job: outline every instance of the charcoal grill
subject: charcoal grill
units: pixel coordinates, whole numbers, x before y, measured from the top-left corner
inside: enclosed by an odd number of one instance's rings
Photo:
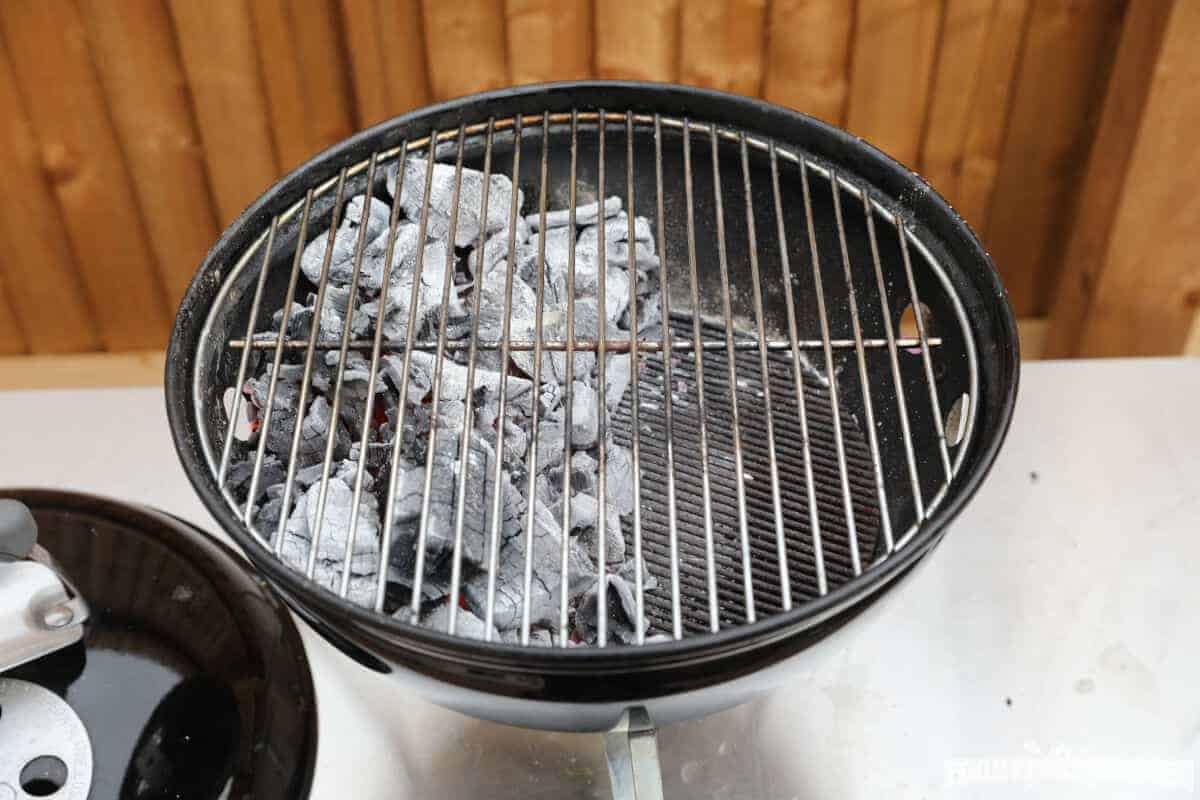
[[[400,675],[437,702],[489,719],[563,730],[613,730],[614,785],[646,787],[640,759],[651,727],[733,705],[777,682],[786,662],[869,607],[927,554],[984,478],[1007,429],[1017,386],[1017,333],[1005,292],[984,249],[961,218],[921,179],[860,139],[806,116],[751,99],[691,88],[627,82],[586,82],[506,89],[425,108],[374,127],[322,153],[277,183],[229,227],[202,264],[178,314],[168,357],[167,396],[172,428],[185,469],[208,508],[293,607],[337,646],[370,669]],[[377,585],[365,606],[348,600],[350,541],[340,582],[332,591],[311,581],[320,523],[306,564],[295,569],[279,559],[282,531],[255,526],[255,505],[267,431],[273,420],[274,381],[256,434],[238,432],[243,386],[253,363],[303,363],[300,408],[313,401],[309,388],[315,361],[336,352],[338,388],[351,350],[365,354],[371,366],[364,418],[373,417],[382,354],[435,353],[437,372],[454,357],[472,369],[481,353],[497,353],[505,370],[516,353],[533,352],[533,384],[550,353],[596,353],[602,409],[606,354],[634,352],[631,388],[599,438],[598,563],[604,563],[606,440],[630,449],[638,502],[624,529],[635,559],[636,640],[626,646],[607,635],[615,601],[598,578],[596,642],[573,642],[565,588],[551,647],[533,646],[529,616],[531,569],[525,561],[523,619],[515,643],[491,638],[498,546],[495,522],[488,534],[487,641],[464,638],[456,627],[463,574],[456,548],[446,629],[429,630],[403,611],[419,609],[432,470],[428,465],[412,592],[398,596],[385,580],[391,539],[382,537]],[[322,309],[333,237],[351,197],[365,192],[392,203],[385,264],[391,264],[400,209],[384,188],[388,166],[414,157],[509,176],[525,192],[526,208],[507,208],[511,243],[518,215],[567,208],[573,225],[579,205],[619,195],[630,213],[649,217],[660,257],[656,273],[664,320],[660,334],[580,334],[568,314],[567,337],[545,337],[543,327],[544,238],[537,261],[537,326],[533,338],[449,335],[445,321],[423,336],[411,319],[404,336],[352,336],[350,312],[338,337],[323,335],[315,323],[307,337],[289,339],[287,317],[292,300],[311,290]],[[300,272],[301,249],[319,235],[330,237],[321,280],[312,286]],[[249,488],[231,488],[228,477],[234,459],[255,460]],[[298,416],[287,471],[283,518],[295,483]],[[464,466],[457,488],[456,545],[462,548]],[[367,460],[360,457],[350,514],[357,515]],[[353,277],[357,284],[366,228],[365,202]],[[332,433],[322,461],[322,487],[331,479]],[[605,264],[604,215],[599,213],[598,263]],[[430,187],[427,178],[419,231],[425,237]],[[364,424],[359,453],[370,447],[373,428]],[[561,516],[568,531],[572,504],[567,491]],[[405,410],[408,382],[400,380],[398,409]],[[444,270],[443,306],[455,288]],[[390,494],[381,530],[392,531]],[[528,458],[537,459],[536,423]],[[524,535],[533,535],[532,503]]]

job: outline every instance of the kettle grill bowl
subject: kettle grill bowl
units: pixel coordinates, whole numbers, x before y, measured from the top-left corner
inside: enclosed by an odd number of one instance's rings
[[[605,730],[625,705],[659,705],[658,721],[708,713],[767,687],[779,667],[868,608],[928,553],[983,480],[1006,434],[1018,384],[1018,350],[1015,321],[1004,290],[984,248],[960,216],[918,176],[862,140],[808,116],[753,99],[696,88],[632,82],[589,81],[523,87],[489,92],[420,109],[370,128],[321,153],[273,185],[225,231],[200,267],[177,315],[167,362],[166,393],[172,432],[186,472],[206,506],[292,607],[334,644],[369,669],[405,675],[430,698],[479,716],[537,727],[579,730]],[[864,556],[861,575],[849,567],[845,549],[831,548],[828,591],[821,592],[811,568],[793,569],[794,604],[787,610],[771,592],[760,593],[760,617],[750,623],[736,601],[721,607],[721,631],[709,632],[695,588],[684,586],[685,633],[681,639],[624,647],[534,648],[474,641],[409,624],[342,599],[284,565],[245,526],[213,469],[227,421],[221,393],[235,381],[240,353],[227,345],[245,332],[256,274],[243,266],[275,218],[299,203],[311,187],[336,180],[339,170],[428,134],[522,115],[527,133],[536,132],[544,115],[591,114],[579,130],[580,203],[595,189],[597,111],[700,122],[691,135],[696,219],[712,220],[719,193],[730,228],[726,250],[731,285],[752,286],[739,145],[725,130],[743,131],[752,143],[747,163],[761,247],[763,273],[779,269],[773,218],[760,212],[770,207],[771,165],[763,142],[776,142],[809,163],[815,240],[826,284],[840,278],[839,233],[856,283],[873,286],[876,279],[861,206],[870,197],[893,311],[898,318],[906,292],[898,236],[883,223],[893,217],[905,232],[929,317],[941,321],[935,392],[947,407],[966,394],[966,431],[954,453],[953,477],[939,485],[934,415],[919,405],[926,375],[916,368],[904,376],[918,467],[907,472],[895,425],[882,418],[896,407],[880,400],[874,432],[860,419],[865,394],[854,378],[854,348],[837,350],[835,365],[846,368],[839,405],[848,445],[862,447],[878,432],[884,444],[876,460],[880,503],[871,480],[846,489],[847,501],[867,519],[896,519],[887,543],[875,526],[861,526],[855,543]],[[663,128],[664,228],[682,231],[689,210],[683,200],[682,127]],[[810,276],[798,164],[780,159],[780,170],[787,170],[782,215],[797,249],[791,256],[793,274]],[[698,226],[696,254],[703,317],[721,314],[717,241],[710,225]],[[637,213],[650,216],[656,189],[654,138],[644,130],[633,141]],[[263,296],[278,308],[299,229],[294,215],[277,226],[276,248]],[[549,208],[566,207],[567,147],[561,118],[549,131]],[[786,298],[778,281],[762,281],[762,306],[770,336],[786,336]],[[609,120],[612,170],[607,194],[624,194],[624,121]],[[328,190],[313,203],[308,238],[327,228],[335,206]],[[852,336],[845,303],[833,303],[825,339]],[[796,292],[795,316],[809,322],[819,317],[815,292]],[[683,236],[671,235],[662,256],[671,266],[688,264]],[[513,137],[496,139],[494,172],[510,166]],[[536,196],[537,157],[522,159],[521,186]],[[733,295],[734,317],[755,319],[750,291]],[[362,169],[346,177],[346,198],[365,190],[366,172]],[[890,381],[885,350],[870,353],[872,373]],[[466,149],[466,166],[479,168],[483,153],[476,136]],[[916,484],[929,505],[919,514],[908,487]],[[711,153],[719,149],[721,192],[714,186]],[[689,306],[672,279],[670,297],[675,310]],[[779,439],[779,450],[794,456],[801,443]],[[796,545],[797,558],[813,559],[812,547]],[[726,565],[740,587],[740,561]],[[753,534],[774,543],[769,524]],[[770,575],[779,562],[768,559],[762,573]],[[670,606],[659,607],[668,628]],[[833,210],[834,186],[843,208]],[[522,141],[532,155],[541,144]],[[717,353],[711,371],[722,372]]]

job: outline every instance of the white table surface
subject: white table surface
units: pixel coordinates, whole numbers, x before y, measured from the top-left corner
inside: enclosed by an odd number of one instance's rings
[[[1196,359],[1043,362],[1026,366],[1011,435],[988,481],[928,563],[873,616],[847,630],[818,668],[797,675],[789,686],[760,701],[697,721],[664,729],[659,737],[667,797],[798,798],[1196,798],[1200,752],[1200,360]],[[389,679],[356,667],[302,625],[314,670],[321,726],[314,798],[607,797],[608,787],[600,739],[594,736],[534,733],[478,721],[431,705]],[[0,392],[0,485],[79,489],[154,505],[217,531],[183,475],[170,441],[161,392],[155,389]]]

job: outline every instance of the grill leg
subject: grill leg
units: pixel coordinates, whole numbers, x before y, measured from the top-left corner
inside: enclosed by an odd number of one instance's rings
[[[663,800],[663,792],[655,729],[644,707],[635,707],[626,710],[617,724],[605,734],[605,747],[614,800]]]

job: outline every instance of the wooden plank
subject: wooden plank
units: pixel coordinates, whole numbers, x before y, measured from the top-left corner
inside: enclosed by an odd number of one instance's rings
[[[378,16],[378,23],[384,45],[383,51],[390,105],[386,116],[394,116],[428,103],[432,98],[429,80],[429,71],[425,49],[425,31],[421,6],[419,0],[392,0],[382,3]]]
[[[978,230],[983,231],[987,220],[1012,101],[1016,70],[1029,14],[1030,0],[996,0],[985,41],[969,119],[961,154],[961,166],[955,191],[958,211]]]
[[[1083,330],[1079,353],[1084,356],[1179,354],[1184,349],[1200,303],[1200,263],[1196,256],[1200,243],[1200,194],[1196,193],[1194,176],[1200,174],[1200,148],[1196,148],[1196,131],[1200,129],[1200,52],[1194,44],[1200,39],[1200,3],[1178,0],[1171,9],[1127,172],[1136,179],[1126,181],[1118,204],[1107,251]]]
[[[270,126],[270,120],[254,42],[251,15],[245,0],[208,0],[202,3],[189,0],[169,0],[171,13],[195,109],[214,196],[221,224],[228,224],[274,181],[279,172]]]
[[[853,49],[846,126],[851,132],[866,139],[903,163],[915,166],[919,153],[942,15],[943,0],[859,0],[853,36]]]
[[[365,127],[429,102],[429,93],[420,5],[419,0],[341,0],[341,18],[356,103],[358,126]]]
[[[3,270],[0,268],[0,355],[24,354],[28,349],[25,336],[19,325],[14,309],[5,284]]]
[[[1021,361],[1039,360],[1046,358],[1044,344],[1048,323],[1045,317],[1022,317],[1017,319]]]
[[[0,23],[22,97],[41,145],[43,164],[63,212],[66,233],[72,242],[106,348],[120,350],[161,346],[167,338],[169,319],[162,282],[150,250],[125,161],[111,122],[78,11],[74,4],[0,3]]]
[[[588,78],[592,74],[593,40],[593,6],[591,0],[506,0],[505,10],[510,77],[513,84]]]
[[[1121,34],[1121,38],[1082,188],[1069,244],[1055,293],[1046,345],[1050,357],[1070,357],[1078,354],[1085,321],[1105,262],[1114,221],[1126,182],[1143,112],[1148,98],[1173,0],[1144,0],[1130,6]]]
[[[1200,312],[1198,312],[1194,318],[1189,337],[1183,351],[1185,355],[1200,356]]]
[[[920,172],[952,204],[958,203],[958,186],[961,173],[963,149],[984,59],[984,53],[996,7],[996,0],[947,0],[940,37],[920,158]]]
[[[269,115],[272,140],[281,171],[285,171],[303,160],[309,151],[309,109],[295,41],[296,33],[288,6],[288,0],[248,0],[253,26],[253,41],[258,50],[264,94]]]
[[[16,85],[9,54],[0,36],[0,109],[0,174],[4,175],[5,191],[0,197],[0,232],[8,252],[20,254],[21,258],[8,258],[0,265],[7,277],[9,297],[32,352],[80,352],[100,349],[103,344],[66,236],[60,207],[43,169],[41,151]]]
[[[1104,0],[1083,4],[1070,0],[1040,0],[1033,4],[1017,75],[1015,95],[984,235],[1019,315],[1044,314],[1049,306],[1049,288],[1066,245],[1066,236],[1108,70],[1112,60],[1124,5],[1123,0]]]
[[[188,100],[169,15],[160,0],[126,0],[121,14],[115,14],[107,0],[78,0],[117,135],[127,158],[142,214],[172,310],[178,305],[200,261],[217,237],[216,217],[208,186],[202,150]]]
[[[348,72],[348,62],[340,29],[340,15],[335,0],[290,0],[291,17],[296,38],[299,72],[304,82],[307,114],[308,152],[301,157],[306,159],[343,140],[355,131],[352,89]],[[297,164],[283,163],[283,167],[289,168]]]
[[[333,0],[249,0],[275,148],[282,171],[290,170],[318,152],[348,136],[353,130],[350,87],[340,33],[340,20]]]
[[[595,66],[598,77],[664,81],[675,81],[678,73],[679,55],[679,0],[606,0],[595,5]]]
[[[680,14],[680,39],[688,44],[680,50],[680,82],[757,96],[762,84],[766,0],[684,0]]]
[[[769,101],[788,106],[838,125],[843,121],[848,90],[850,39],[854,15],[853,5],[845,0],[774,0],[770,3],[763,95]]]
[[[342,27],[351,73],[351,80],[354,92],[357,121],[360,127],[371,125],[387,118],[390,101],[384,62],[383,42],[380,34],[375,0],[341,0]]]
[[[427,62],[433,97],[440,100],[503,86],[507,83],[507,71],[503,8],[500,0],[423,0],[422,6]]]
[[[165,353],[161,350],[114,353],[15,356],[0,358],[0,390],[104,387],[109,386],[158,386],[162,384],[165,365]]]

